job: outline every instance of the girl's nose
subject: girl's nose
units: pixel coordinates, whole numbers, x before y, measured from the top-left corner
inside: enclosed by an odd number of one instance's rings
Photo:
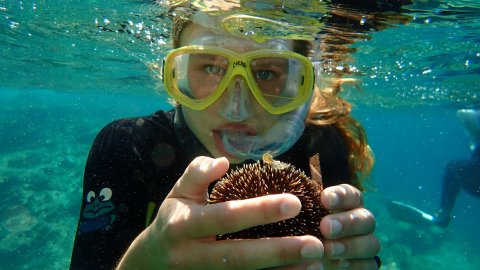
[[[234,122],[238,122],[243,121],[251,117],[254,113],[251,94],[247,84],[241,76],[236,76],[229,85],[227,90],[222,98],[222,104],[220,108],[220,114],[228,120]]]

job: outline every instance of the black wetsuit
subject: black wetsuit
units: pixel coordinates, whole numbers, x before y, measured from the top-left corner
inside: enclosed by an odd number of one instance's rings
[[[451,214],[456,200],[461,190],[463,190],[476,197],[480,197],[480,147],[478,144],[473,152],[470,160],[455,160],[448,163],[445,170],[443,180],[441,200],[441,209],[439,217],[437,219],[437,223],[442,226],[447,226],[450,220]]]
[[[183,173],[188,164],[199,155],[211,156],[185,124],[179,109],[167,112],[159,111],[151,116],[118,120],[108,125],[97,135],[90,152],[85,169],[81,212],[74,244],[70,269],[113,269],[136,236],[140,234],[154,218],[158,208],[177,180]],[[342,136],[334,126],[307,126],[301,138],[288,152],[276,158],[292,164],[309,173],[308,158],[316,153],[320,153],[321,169],[324,187],[351,182],[348,161],[348,152]]]

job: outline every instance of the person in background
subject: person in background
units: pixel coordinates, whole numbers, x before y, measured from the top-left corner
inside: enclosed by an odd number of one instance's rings
[[[71,260],[70,269],[225,269],[378,269],[380,243],[374,234],[375,218],[363,205],[362,180],[368,175],[373,163],[373,157],[362,126],[350,116],[350,104],[338,96],[342,79],[322,82],[326,89],[320,89],[319,67],[314,67],[309,58],[313,43],[295,35],[269,36],[271,25],[251,29],[266,29],[261,39],[249,37],[244,30],[236,34],[223,27],[229,9],[248,8],[236,2],[215,1],[228,7],[211,15],[202,11],[205,5],[195,6],[200,0],[190,5],[171,6],[170,14],[173,18],[173,49],[157,68],[166,90],[175,102],[175,108],[169,111],[157,111],[153,115],[116,120],[102,129],[92,145],[85,168],[82,205]],[[255,162],[267,151],[278,160],[289,163],[309,173],[309,157],[319,154],[324,188],[321,194],[321,202],[331,213],[322,219],[320,227],[324,241],[308,235],[272,238],[216,241],[216,235],[237,231],[294,217],[299,213],[301,206],[298,198],[290,194],[279,194],[210,205],[206,201],[209,185],[242,164]],[[252,23],[266,21],[254,16],[240,17],[235,19],[247,18]],[[358,15],[358,25],[372,29],[372,25],[359,24],[364,15]],[[337,26],[324,30],[339,34],[337,21]],[[350,12],[344,26],[348,27],[353,16]],[[239,24],[233,27],[237,30],[241,28]]]
[[[446,165],[443,176],[440,203],[440,209],[433,215],[426,212],[415,207],[401,202],[395,201],[390,202],[389,209],[392,214],[402,220],[412,223],[435,225],[442,227],[447,227],[451,221],[453,208],[459,195],[462,190],[470,194],[475,197],[480,197],[480,110],[476,109],[462,109],[457,111],[457,116],[464,126],[471,139],[471,148],[472,152],[469,160],[455,160],[451,161]]]

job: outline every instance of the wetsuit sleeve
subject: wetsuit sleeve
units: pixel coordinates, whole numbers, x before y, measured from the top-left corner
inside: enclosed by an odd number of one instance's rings
[[[148,202],[145,185],[142,174],[145,155],[137,145],[142,139],[142,134],[138,129],[135,120],[121,120],[106,126],[97,136],[90,151],[86,165],[84,176],[83,190],[81,211],[74,243],[70,269],[113,269],[134,238],[146,227],[146,215]]]

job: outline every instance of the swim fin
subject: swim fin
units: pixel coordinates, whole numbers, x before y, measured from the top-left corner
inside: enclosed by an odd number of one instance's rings
[[[433,225],[435,222],[435,217],[413,206],[397,201],[390,201],[387,205],[389,212],[396,218],[403,221],[413,224]]]

